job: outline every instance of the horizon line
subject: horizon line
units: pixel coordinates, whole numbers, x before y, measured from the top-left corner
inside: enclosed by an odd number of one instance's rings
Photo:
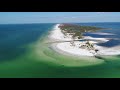
[[[48,22],[45,22],[41,23],[0,23],[0,25],[3,24],[1,25],[6,24],[57,24],[57,22],[56,23],[49,22],[47,23]],[[120,21],[118,22],[109,22],[105,21],[107,22],[58,22],[59,23],[120,23]]]

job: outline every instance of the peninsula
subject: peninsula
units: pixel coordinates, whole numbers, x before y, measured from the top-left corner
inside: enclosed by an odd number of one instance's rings
[[[104,43],[109,41],[111,39],[107,38],[96,38],[88,36],[84,36],[82,35],[86,32],[92,32],[94,33],[99,30],[100,30],[104,29],[100,27],[88,26],[83,26],[75,24],[57,24],[56,26],[55,24],[54,30],[52,30],[50,35],[49,36],[52,41],[51,44],[52,42],[52,48],[58,52],[64,54],[62,53],[66,53],[72,55],[83,56],[87,56],[104,55],[116,55],[120,54],[120,49],[115,50],[114,47],[109,49],[109,48],[97,45],[97,43]],[[100,34],[102,34],[101,32]],[[108,32],[107,34],[109,34]]]

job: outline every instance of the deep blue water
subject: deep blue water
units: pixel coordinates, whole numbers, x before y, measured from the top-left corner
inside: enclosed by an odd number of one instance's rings
[[[26,47],[25,49],[24,46],[29,44],[35,41],[36,40],[43,34],[52,28],[54,24],[7,24],[9,25],[5,24],[7,25],[0,25],[0,58],[1,62],[3,60],[9,60],[16,57],[21,55],[25,53],[24,52],[26,51]]]
[[[39,38],[46,32],[52,29],[55,24],[10,24],[2,25],[1,23],[0,28],[0,61],[5,60],[12,60],[12,59],[17,57],[25,53],[26,49],[24,46],[25,46],[32,43],[33,42],[35,42]],[[80,25],[97,26],[97,27],[110,28],[110,30],[102,30],[99,32],[103,32],[116,34],[115,36],[101,35],[95,35],[94,33],[94,35],[90,33],[85,33],[85,35],[88,35],[94,37],[108,37],[106,38],[113,37],[111,38],[115,37],[120,38],[119,33],[120,35],[120,23],[79,23]],[[120,41],[110,40],[112,41],[110,41],[106,43],[101,44],[99,45],[107,46],[112,47],[110,46],[119,45],[120,43]]]

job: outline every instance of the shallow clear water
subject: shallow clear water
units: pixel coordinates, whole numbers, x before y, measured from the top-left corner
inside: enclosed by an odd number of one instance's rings
[[[120,77],[120,56],[106,56],[101,58],[103,59],[99,59],[92,57],[74,57],[70,56],[62,55],[56,52],[49,48],[49,45],[45,43],[48,39],[47,40],[48,31],[52,30],[55,24],[18,24],[15,25],[0,25],[0,77],[32,77],[34,78],[39,77],[43,78],[44,77],[53,77],[51,78],[59,77],[68,78],[87,77],[85,78],[94,77],[92,78],[101,77],[109,77],[107,78],[114,77]],[[94,25],[97,25],[110,28],[109,27],[109,26],[115,28],[116,26],[117,30],[114,31],[114,33],[118,32],[119,28],[118,28],[120,24],[117,24],[117,26],[114,22],[112,26],[111,22],[110,25],[106,23],[107,24],[101,23],[97,23]],[[91,25],[91,24],[92,23],[88,24]]]

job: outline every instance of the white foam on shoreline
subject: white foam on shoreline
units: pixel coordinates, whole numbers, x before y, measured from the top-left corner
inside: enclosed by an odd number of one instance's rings
[[[59,49],[56,51],[58,51],[62,50],[63,52],[73,54],[71,55],[84,56],[94,56],[94,54],[90,52],[93,52],[91,51],[87,51],[89,50],[79,48],[80,44],[84,42],[77,41],[73,43],[75,43],[75,46],[71,46],[70,42],[65,42],[54,44],[53,42],[55,49]],[[96,43],[99,43],[96,41],[90,41],[95,44],[95,48],[99,50],[98,54],[99,53],[101,55],[119,55],[120,53],[120,46],[111,48],[104,47],[96,45]],[[72,39],[68,34],[68,37],[65,37],[63,33],[61,32],[60,28],[57,27],[61,24],[57,24],[54,28],[53,32],[52,30],[50,36],[48,36],[52,39],[57,40],[55,41],[65,40],[63,41],[68,40],[72,40]],[[95,38],[88,36],[83,37],[86,39],[89,39],[100,40],[104,42],[110,41],[108,39],[104,38]]]

